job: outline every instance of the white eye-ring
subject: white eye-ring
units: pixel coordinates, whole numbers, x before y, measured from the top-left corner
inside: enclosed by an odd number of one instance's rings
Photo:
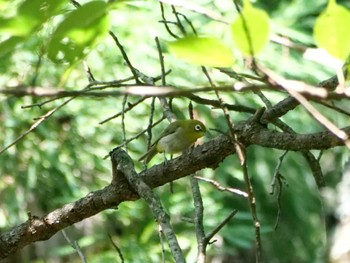
[[[195,130],[198,131],[202,131],[202,129],[200,125],[198,124],[196,125],[195,126]]]

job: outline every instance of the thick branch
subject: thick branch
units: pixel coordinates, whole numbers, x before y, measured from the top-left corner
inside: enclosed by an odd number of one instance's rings
[[[9,230],[0,234],[0,259],[4,258],[25,246],[34,242],[48,239],[56,233],[66,227],[107,209],[114,208],[124,201],[131,200],[135,200],[139,198],[127,181],[124,176],[115,176],[111,184],[103,189],[91,193],[77,201],[66,205],[42,217],[31,216],[26,222]],[[163,164],[154,166],[148,170],[141,172],[139,175],[150,188],[154,188],[188,175],[207,167],[215,168],[229,155],[234,153],[235,151],[231,141],[227,136],[222,135],[205,144],[195,148],[192,151],[172,160],[168,161],[166,165]],[[249,120],[250,121],[240,123],[235,126],[235,131],[238,139],[242,143],[248,146],[254,144],[266,147],[294,151],[299,151],[317,149],[328,149],[337,146],[344,145],[342,141],[329,132],[323,132],[305,135],[283,133],[269,130],[259,123]],[[350,134],[350,126],[343,129],[347,134]]]

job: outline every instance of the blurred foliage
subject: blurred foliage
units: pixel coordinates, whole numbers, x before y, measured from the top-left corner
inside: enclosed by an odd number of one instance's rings
[[[173,72],[167,77],[167,83],[176,86],[208,85],[200,67],[190,65],[169,54],[165,43],[174,40],[165,30],[159,5],[156,1],[116,1],[108,7],[109,22],[103,20],[105,13],[100,10],[97,15],[101,29],[94,28],[98,41],[88,38],[71,58],[55,63],[48,58],[52,37],[76,8],[68,1],[0,1],[1,21],[7,21],[7,27],[0,25],[0,87],[17,88],[21,85],[30,85],[57,89],[80,90],[89,83],[81,61],[82,56],[96,79],[102,81],[111,81],[132,76],[115,43],[106,33],[108,23],[123,45],[133,66],[149,76],[159,76],[161,71],[155,39],[158,35],[164,52],[166,68]],[[110,162],[102,159],[110,150],[147,128],[151,107],[151,99],[146,100],[125,114],[125,139],[123,135],[122,117],[116,118],[102,125],[98,123],[123,110],[123,97],[108,97],[102,98],[78,97],[61,109],[26,137],[0,156],[0,227],[1,231],[26,221],[28,212],[40,216],[66,203],[79,199],[91,191],[103,188],[111,179]],[[282,151],[252,146],[248,148],[248,165],[256,196],[259,218],[261,222],[263,255],[265,262],[325,262],[327,252],[325,218],[334,209],[323,205],[322,193],[317,189],[307,163],[299,153],[287,153],[280,170],[284,180],[280,201],[281,213],[276,231],[274,227],[278,211],[277,194],[270,195],[272,178]],[[68,234],[79,242],[89,262],[118,262],[118,255],[108,238],[108,232],[122,252],[126,262],[161,262],[161,250],[157,226],[144,201],[122,203],[116,211],[106,211],[73,227]],[[207,248],[209,257],[236,260],[231,262],[254,262],[254,230],[247,199],[225,192],[221,192],[208,183],[200,182],[205,208],[205,229],[208,234],[234,209],[238,209],[238,213],[215,237],[216,242]],[[276,0],[272,1],[260,0],[252,4],[269,14],[271,31],[304,47],[314,47],[313,26],[316,18],[325,8],[328,1]],[[306,59],[300,50],[288,48],[270,41],[257,58],[258,63],[285,77],[315,84],[335,74],[332,68]],[[188,177],[174,182],[174,193],[170,194],[168,185],[156,190],[169,214],[188,262],[195,262],[196,246],[194,226],[182,218],[191,218],[194,212]],[[22,108],[22,106],[44,102],[44,98],[30,97],[17,98],[0,95],[0,139],[1,149],[9,144],[31,127],[33,121],[67,99],[60,99],[38,107]],[[49,243],[35,244],[36,256],[22,257],[21,262],[64,262],[81,262],[59,232],[53,239],[60,240],[51,247]],[[224,186],[245,190],[242,173],[237,156],[230,156],[216,170],[206,169],[196,174],[217,181]],[[181,8],[176,9],[187,17],[200,35],[210,35],[218,38],[228,45],[232,45],[230,27],[197,13]],[[349,151],[338,148],[324,152],[321,161],[327,180],[327,188],[335,189]],[[298,133],[319,132],[323,128],[300,106],[282,118]],[[227,126],[221,110],[194,103],[194,114],[206,123],[207,127],[226,130]],[[228,0],[196,0],[196,4],[220,13],[226,20],[232,21],[238,16],[233,3]],[[225,102],[258,108],[264,106],[259,97],[250,92],[221,94]],[[146,151],[147,139],[145,135],[127,145],[128,152],[135,160]],[[173,98],[174,113],[180,118],[187,118],[188,98]],[[344,126],[348,118],[315,104],[326,116],[340,127]],[[39,18],[33,19],[32,9],[41,3],[55,4],[46,14],[35,13]],[[213,69],[208,70],[215,83],[234,83],[227,77]],[[238,72],[249,73],[239,52],[235,52],[236,63],[233,68]],[[273,104],[286,97],[283,93],[265,92],[266,96]],[[81,29],[92,24],[93,19],[74,28],[75,20],[67,28],[79,36]],[[250,117],[248,113],[230,112],[232,119],[236,122]],[[158,121],[162,116],[162,107],[156,99],[153,118]],[[28,13],[30,22],[21,32],[15,30],[25,21],[21,17]],[[175,20],[171,8],[165,5],[165,15],[168,20]],[[164,121],[153,129],[153,134],[157,134],[168,124]],[[347,102],[337,101],[336,105],[349,111],[350,107]],[[216,99],[214,92],[200,94],[204,98]],[[136,102],[140,97],[128,96],[127,103]],[[166,246],[166,262],[173,262]],[[162,162],[162,155],[152,160],[152,164]],[[185,30],[191,34],[191,25],[184,23]],[[82,5],[93,5],[92,1],[78,1]],[[348,9],[349,1],[337,1]],[[212,139],[218,134],[213,133],[203,141]],[[169,24],[172,30],[180,35],[176,28]],[[138,171],[142,169],[141,163],[136,163]],[[84,13],[79,19],[90,17]],[[91,44],[86,51],[81,48]],[[97,5],[105,5],[96,0]],[[65,50],[69,53],[70,45]]]

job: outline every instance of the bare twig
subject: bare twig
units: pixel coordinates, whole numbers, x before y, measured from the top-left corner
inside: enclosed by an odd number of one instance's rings
[[[116,146],[119,147],[123,147],[132,141],[138,138],[144,134],[149,130],[149,126],[148,128],[140,132],[134,136],[125,140],[123,143],[123,144]],[[152,124],[151,128],[153,128],[163,121],[166,118],[164,117],[161,118],[157,121]],[[109,154],[105,156],[104,155],[103,159],[107,159],[109,156]]]
[[[133,77],[129,77],[129,78],[108,82],[97,81],[91,82],[84,88],[78,91],[66,91],[59,88],[43,88],[39,87],[33,88],[28,88],[20,86],[21,87],[13,87],[12,90],[6,90],[8,89],[2,90],[0,88],[0,93],[17,96],[24,96],[47,97],[55,97],[46,101],[29,105],[25,105],[20,108],[26,108],[37,107],[41,108],[44,105],[50,102],[63,98],[63,97],[82,96],[86,95],[89,91],[101,90],[106,89],[112,87],[116,87],[122,83],[135,79]],[[87,95],[91,97],[91,94]],[[100,95],[95,94],[98,96]]]
[[[279,158],[279,160],[275,169],[274,176],[273,174],[273,179],[271,185],[271,189],[270,194],[274,194],[275,190],[275,185],[277,178],[277,177],[280,173],[280,169],[283,161],[285,157],[288,152],[289,151],[285,151]]]
[[[279,172],[276,177],[277,177],[278,187],[277,202],[277,208],[278,210],[274,227],[275,231],[277,229],[281,213],[282,209],[281,204],[281,199],[283,188],[283,182],[284,178],[283,177]]]
[[[256,112],[256,109],[251,107],[249,107],[242,105],[236,104],[220,103],[220,101],[203,98],[193,94],[189,94],[191,95],[183,95],[193,101],[194,101],[198,104],[209,105],[214,107],[215,108],[219,108],[222,106],[223,106],[228,109],[226,110],[241,112],[245,112],[253,114]]]
[[[123,58],[130,70],[135,79],[136,83],[140,83],[138,76],[138,75],[135,70],[130,61],[124,48],[120,42],[119,41],[116,35],[111,31],[109,31],[109,33],[112,37],[114,40],[116,44],[120,50]]]
[[[152,128],[154,127],[153,123],[153,119],[155,107],[154,108],[155,102],[155,97],[152,98],[152,99],[150,112],[148,125],[147,129],[148,137],[147,144],[147,148],[148,150],[151,146],[152,142]],[[162,120],[164,119],[163,117]]]
[[[283,188],[282,180],[282,176],[280,172],[280,169],[283,161],[288,151],[285,151],[279,158],[279,160],[274,172],[273,179],[271,185],[271,190],[270,194],[274,194],[276,189],[278,190],[277,195],[277,200],[278,208],[277,206],[278,211],[277,213],[276,220],[274,228],[275,230],[277,229],[280,216],[281,212],[281,204],[282,186]],[[276,180],[278,184],[278,187],[276,188]]]
[[[128,96],[129,95],[125,94],[123,99],[122,106],[121,122],[123,139],[126,150],[127,150],[126,138],[127,134],[126,136],[125,121],[125,108],[128,97]]]
[[[171,122],[175,120],[176,120],[176,116],[172,113],[171,107],[169,105],[167,101],[164,97],[159,97],[159,100],[163,110],[164,116]],[[157,47],[159,58],[160,63],[161,67],[162,81],[162,85],[165,86],[166,84],[165,74],[164,57],[162,53],[162,52],[160,44],[158,37],[155,38],[155,39]]]
[[[169,34],[170,35],[176,39],[180,38],[178,37],[180,36],[178,36],[171,31],[168,25],[169,23],[169,21],[167,21],[165,16],[164,7],[163,3],[160,0],[159,2],[161,10],[161,13],[164,25],[166,29]],[[176,24],[177,23],[171,22],[172,23]]]
[[[217,188],[218,190],[222,191],[226,191],[237,195],[245,198],[248,197],[248,194],[245,192],[238,189],[233,188],[229,187],[225,187],[223,186],[218,182],[214,180],[198,176],[193,176],[197,179],[211,184]]]
[[[84,70],[86,71],[88,77],[89,83],[95,83],[96,81],[96,79],[94,77],[90,68],[86,62],[87,61],[83,61]]]
[[[62,233],[63,235],[66,240],[71,246],[74,250],[76,250],[83,263],[87,263],[86,259],[77,241],[74,241],[74,242],[70,239],[66,233],[66,232],[63,228]]]
[[[226,21],[220,14],[215,12],[212,10],[205,8],[190,1],[180,0],[160,0],[160,2],[166,3],[166,4],[179,6],[181,7],[192,11],[203,15],[208,17],[212,19],[222,23],[229,24],[229,21]]]
[[[177,22],[177,26],[182,34],[185,35],[187,35],[186,31],[183,25],[182,24],[180,17],[179,19],[179,14],[176,10],[175,6],[173,5],[171,5],[171,6],[173,13],[175,16]]]
[[[124,258],[122,253],[120,249],[117,245],[113,240],[111,235],[108,233],[108,236],[113,246],[117,252],[119,257],[121,261],[121,263],[124,263]]]
[[[162,50],[160,44],[158,36],[157,38],[156,36],[155,40],[158,52],[159,59],[161,68],[161,82],[164,87],[166,84],[166,78],[165,80],[166,74],[164,62],[164,57],[162,53]]]
[[[343,140],[347,147],[350,149],[350,142],[349,137],[345,132],[341,130],[316,109],[306,98],[297,92],[289,90],[288,92],[303,105],[306,110],[321,124],[327,129],[337,136],[338,137]]]
[[[322,114],[299,92],[298,87],[302,90],[306,90],[305,89],[308,85],[302,82],[284,79],[282,76],[279,76],[267,69],[263,69],[262,67],[257,67],[265,76],[268,82],[273,86],[278,86],[284,89],[308,111],[319,123],[338,137],[343,140],[346,146],[350,149],[350,141],[349,136],[337,127]],[[328,92],[326,89],[319,88],[320,93],[324,92],[327,97]],[[311,89],[314,87],[310,87]]]
[[[233,210],[217,227],[210,233],[206,236],[206,242],[208,243],[212,242],[210,240],[227,224],[238,211],[239,210]]]
[[[56,112],[71,101],[77,97],[72,97],[53,109],[47,112],[47,113],[40,117],[38,119],[30,128],[18,137],[12,142],[1,150],[0,151],[0,155],[10,148],[16,144],[30,133],[34,131],[40,124],[49,118]]]
[[[194,221],[196,235],[197,241],[197,263],[203,263],[205,262],[206,254],[206,250],[207,242],[205,242],[205,235],[203,223],[204,211],[203,201],[202,199],[200,190],[197,179],[192,175],[190,178],[191,189],[193,198],[194,208],[195,208]]]
[[[322,101],[320,101],[316,102],[328,108],[332,109],[345,115],[350,117],[350,112],[345,110],[342,108],[335,106],[337,105],[332,105],[326,102]]]
[[[242,165],[244,179],[247,189],[248,196],[251,214],[254,222],[255,234],[256,257],[256,261],[257,263],[261,263],[262,261],[261,248],[260,223],[257,215],[256,206],[256,201],[252,186],[248,172],[246,160],[246,154],[243,148],[241,150],[244,154],[243,153],[243,158],[241,161],[241,167]],[[241,147],[243,146],[239,146],[237,147]]]
[[[99,122],[99,124],[103,124],[111,120],[120,116],[124,113],[124,114],[134,108],[134,107],[138,105],[148,98],[150,97],[145,96],[141,98],[140,99],[133,103],[128,103],[128,107],[114,115],[107,118],[102,121]]]

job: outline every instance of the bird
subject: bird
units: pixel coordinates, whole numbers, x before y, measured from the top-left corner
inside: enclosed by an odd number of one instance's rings
[[[188,148],[195,143],[197,139],[205,135],[206,131],[206,127],[201,121],[192,119],[185,120],[177,120],[169,124],[169,125],[160,135],[153,143],[148,151],[138,159],[140,161],[144,160],[146,164],[158,153],[170,153],[170,154],[182,152]]]

